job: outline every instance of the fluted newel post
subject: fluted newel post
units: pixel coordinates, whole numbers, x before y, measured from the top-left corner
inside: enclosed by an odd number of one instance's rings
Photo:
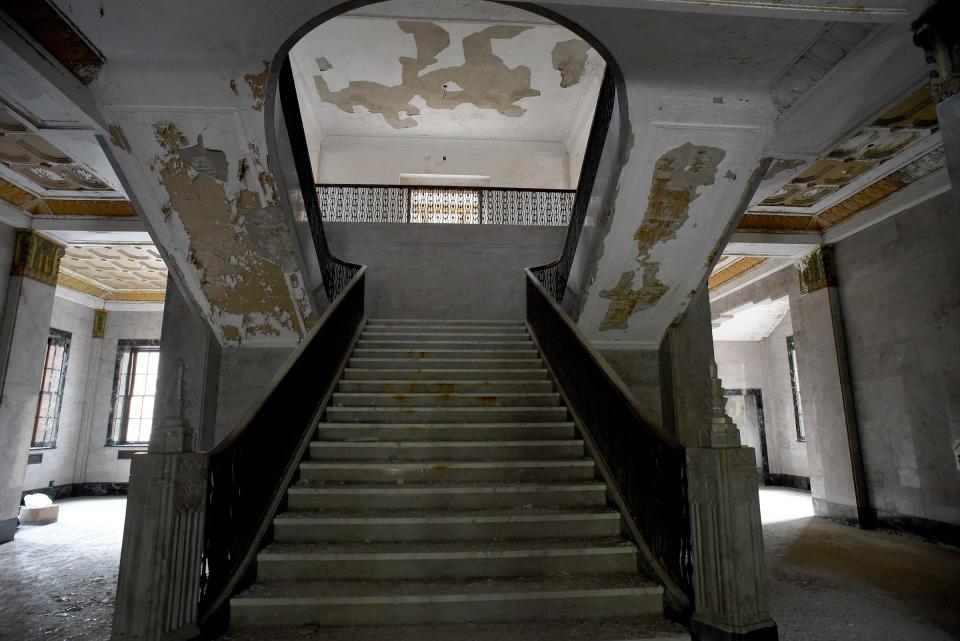
[[[198,612],[201,553],[207,484],[207,455],[195,451],[195,434],[184,418],[183,405],[183,364],[177,367],[176,397],[169,417],[154,429],[147,453],[133,456],[112,636],[112,641],[176,641],[190,639],[198,634]]]
[[[700,447],[687,448],[695,594],[694,632],[701,641],[765,641],[778,639],[777,627],[770,616],[766,591],[766,574],[754,449],[741,445],[739,430],[726,413],[725,399],[714,363],[711,367],[713,386],[711,419],[700,431]]]

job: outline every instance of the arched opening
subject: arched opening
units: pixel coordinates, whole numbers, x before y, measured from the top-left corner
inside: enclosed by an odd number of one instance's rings
[[[406,263],[371,264],[368,300],[384,302],[372,315],[419,317],[427,310],[445,309],[451,318],[493,313],[471,280],[495,264],[504,270],[482,274],[486,284],[516,279],[499,297],[507,300],[501,315],[515,318],[522,313],[522,269],[552,260],[562,252],[556,297],[562,299],[568,279],[576,291],[586,261],[577,251],[585,221],[587,242],[612,193],[624,155],[625,97],[621,72],[603,45],[584,30],[545,10],[486,0],[449,6],[395,1],[347,3],[308,22],[286,41],[274,60],[266,97],[270,160],[290,200],[309,288],[322,310],[336,286],[324,267],[338,264],[326,244],[333,233],[333,253],[357,263],[369,263],[380,247],[357,251],[367,239],[401,234],[407,247],[435,245],[440,237],[448,248],[450,234],[437,230],[373,229],[377,224],[424,223],[525,226],[529,243],[505,259],[473,265],[463,260],[471,244],[503,245],[496,230],[450,232],[463,235],[462,246],[449,249],[447,256],[408,254]],[[420,271],[422,308],[410,304],[414,297],[400,296],[388,301],[377,290],[406,290],[401,272]],[[341,233],[341,223],[375,223],[359,230]],[[432,271],[417,270],[427,259],[439,265]],[[377,42],[358,55],[357,42]],[[306,213],[314,206],[319,214],[314,224]],[[594,150],[588,159],[587,147],[592,134]],[[476,292],[472,299],[463,297],[463,290]],[[610,104],[597,111],[598,99]],[[573,308],[578,292],[568,297]]]

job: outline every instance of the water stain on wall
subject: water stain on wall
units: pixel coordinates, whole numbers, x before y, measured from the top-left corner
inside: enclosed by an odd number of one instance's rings
[[[565,88],[573,86],[579,83],[585,70],[588,58],[587,54],[590,49],[590,45],[581,39],[573,39],[557,43],[551,53],[553,68],[561,73],[561,87]]]
[[[638,268],[622,274],[615,288],[600,291],[600,296],[611,301],[599,327],[601,331],[627,329],[629,317],[638,311],[654,306],[669,289],[658,279],[659,264],[649,257],[654,245],[676,238],[677,231],[687,222],[691,203],[700,196],[700,188],[714,184],[718,166],[727,153],[722,149],[686,143],[667,152],[657,160],[652,178],[648,205],[642,223],[633,236],[637,244],[637,258]],[[639,288],[632,287],[638,271],[643,275]]]
[[[481,109],[491,109],[509,117],[520,117],[527,111],[516,103],[523,98],[539,96],[541,92],[532,88],[530,68],[522,65],[511,68],[493,53],[492,41],[496,39],[512,39],[531,27],[500,25],[488,27],[463,39],[464,65],[442,68],[421,74],[425,69],[437,62],[436,56],[450,45],[449,33],[438,25],[427,22],[397,21],[400,30],[413,36],[417,51],[416,58],[400,57],[401,85],[387,85],[376,82],[352,80],[344,89],[332,92],[322,74],[314,77],[317,92],[321,99],[349,113],[354,113],[356,107],[362,107],[383,117],[388,124],[397,129],[417,126],[418,122],[413,116],[419,115],[419,109],[410,102],[419,95],[430,108],[451,110],[463,104],[472,104]],[[333,67],[325,57],[316,61],[321,73]]]
[[[154,124],[155,137],[164,153],[152,163],[170,199],[164,209],[166,216],[177,215],[189,236],[191,261],[198,272],[201,287],[228,341],[238,341],[256,336],[294,334],[302,337],[303,331],[289,284],[289,274],[296,269],[296,260],[285,234],[286,228],[282,212],[275,202],[270,200],[264,205],[259,192],[243,187],[228,195],[226,187],[227,161],[224,152],[205,148],[201,139],[193,146],[176,125],[167,121]]]

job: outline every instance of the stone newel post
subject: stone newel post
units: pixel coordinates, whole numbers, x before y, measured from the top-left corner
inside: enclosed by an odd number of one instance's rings
[[[695,609],[693,627],[700,640],[765,641],[779,639],[776,625],[770,617],[766,592],[766,575],[754,449],[741,445],[739,430],[726,413],[725,400],[714,363],[710,368],[713,380],[712,415],[709,423],[701,428],[700,447],[687,449],[694,573]]]
[[[148,453],[136,455],[132,462],[115,612],[111,640],[116,641],[176,641],[194,638],[198,633],[198,609],[201,555],[207,483],[207,456],[195,451],[195,434],[184,418],[182,391],[183,367],[177,369],[177,389],[170,417],[153,429]]]

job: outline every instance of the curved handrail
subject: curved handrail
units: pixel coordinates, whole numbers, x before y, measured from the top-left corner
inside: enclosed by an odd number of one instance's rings
[[[336,383],[365,321],[365,266],[341,260],[331,253],[325,237],[289,59],[280,73],[280,99],[299,184],[329,304],[268,386],[268,392],[247,414],[236,429],[207,454],[207,488],[200,557],[199,621],[202,625],[215,619],[228,598],[241,584],[269,530],[272,519],[283,500],[331,396]]]
[[[685,450],[675,437],[645,418],[645,413],[611,366],[596,350],[561,306],[596,178],[614,107],[616,87],[609,69],[605,74],[589,136],[572,214],[562,253],[552,262],[527,269],[527,324],[545,360],[583,431],[585,440],[595,455],[605,478],[610,484],[648,567],[664,585],[672,608],[683,612],[689,611],[693,593],[692,549]]]
[[[584,434],[584,439],[597,459],[599,465],[631,527],[646,565],[664,585],[672,608],[682,612],[689,611],[693,593],[692,545],[687,484],[686,450],[672,435],[646,421],[642,410],[623,382],[606,360],[591,346],[590,342],[531,270],[527,268],[527,323],[536,343]]]
[[[558,302],[562,302],[588,208],[591,194],[599,169],[600,161],[613,113],[616,96],[616,85],[613,73],[608,66],[604,74],[582,164],[573,207],[563,249],[559,257],[552,262],[530,268]]]
[[[280,71],[278,88],[282,111],[288,132],[289,142],[295,163],[298,181],[304,204],[313,242],[320,267],[324,287],[328,300],[332,301],[362,266],[338,258],[330,250],[324,230],[322,218],[314,182],[313,172],[296,91],[296,87],[289,56]]]

